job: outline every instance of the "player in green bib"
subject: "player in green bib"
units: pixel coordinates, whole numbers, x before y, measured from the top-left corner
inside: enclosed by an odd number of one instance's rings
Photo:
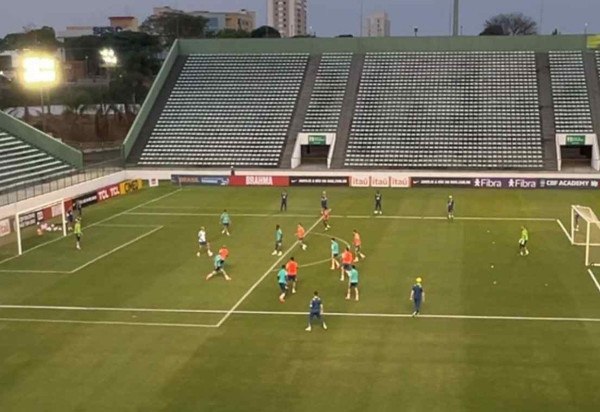
[[[273,252],[272,251],[272,255],[275,255],[282,256],[282,250],[283,232],[279,225],[276,225],[275,236],[275,248]]]
[[[229,229],[231,221],[230,217],[227,211],[228,210],[224,210],[220,217],[220,222],[222,226],[222,232],[220,233],[230,236]]]
[[[285,302],[285,298],[287,291],[287,279],[288,281],[287,272],[285,266],[286,265],[281,265],[281,267],[277,275],[278,283],[281,293],[279,297],[279,301],[283,303]]]
[[[348,272],[349,278],[349,283],[346,297],[346,301],[351,299],[352,291],[353,289],[355,292],[355,300],[359,302],[359,291],[358,287],[359,279],[359,274],[355,266],[356,265],[352,265],[352,269]]]
[[[529,252],[527,246],[528,240],[529,238],[528,231],[523,225],[521,228],[521,236],[519,240],[519,244],[520,254],[521,256],[525,256],[529,254]]]
[[[332,237],[331,240],[331,246],[330,244],[331,252],[331,270],[334,270],[339,269],[340,265],[339,260],[340,249],[339,248],[339,244],[336,240],[336,239]]]
[[[81,251],[81,246],[80,246],[82,234],[81,218],[77,218],[74,227],[74,232],[76,239],[76,248]]]

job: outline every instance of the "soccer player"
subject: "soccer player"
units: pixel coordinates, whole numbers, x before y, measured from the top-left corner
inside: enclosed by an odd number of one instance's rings
[[[355,301],[359,301],[359,291],[358,286],[359,278],[359,274],[355,266],[353,265],[352,264],[352,268],[349,273],[349,284],[346,297],[346,301],[351,299],[352,290],[356,291],[355,292]]]
[[[447,208],[448,220],[453,220],[454,218],[455,202],[452,196],[450,195],[447,201]]]
[[[362,253],[361,248],[362,243],[360,235],[356,229],[354,229],[353,232],[353,243],[355,251],[355,257],[354,262],[358,262],[359,258],[364,260],[366,257],[366,255]]]
[[[328,204],[328,198],[326,192],[327,191],[323,191],[321,195],[320,202],[320,204],[322,211],[329,209]]]
[[[285,301],[285,297],[287,292],[287,272],[285,266],[286,265],[282,265],[277,275],[278,282],[281,293],[279,296],[279,301],[282,303],[286,302]]]
[[[304,241],[306,231],[305,230],[301,223],[298,223],[296,233],[297,238],[300,244],[301,244],[302,250],[306,250],[307,249],[307,245]]]
[[[211,258],[213,254],[210,248],[210,244],[207,240],[205,227],[201,227],[198,233],[198,248],[197,257],[200,257],[203,249],[207,249],[207,255]]]
[[[74,232],[76,239],[76,248],[81,251],[81,246],[80,246],[82,234],[81,219],[82,218],[77,218],[75,224],[74,228]]]
[[[67,212],[67,227],[69,231],[73,230],[74,221],[74,217],[73,210],[74,209],[70,208],[69,209]]]
[[[230,281],[231,279],[228,275],[224,269],[224,266],[225,262],[222,258],[220,254],[216,254],[214,258],[214,270],[206,276],[206,280],[210,280],[211,278],[217,274],[222,273],[227,281]]]
[[[309,304],[310,311],[309,313],[308,326],[305,330],[310,332],[312,329],[312,322],[313,318],[317,318],[321,321],[323,329],[327,330],[327,326],[323,318],[323,304],[318,294],[318,291],[314,291],[314,295]]]
[[[218,253],[221,258],[224,263],[228,257],[230,252],[229,251],[226,245],[223,245],[219,250],[219,252]]]
[[[340,281],[344,281],[345,277],[344,278],[344,274],[348,272],[352,269],[353,257],[352,252],[351,252],[349,247],[346,247],[345,251],[342,254],[342,261],[341,274]]]
[[[382,196],[379,190],[377,190],[375,194],[375,201],[374,214],[378,214],[381,215],[382,213]]]
[[[81,217],[82,215],[82,205],[80,200],[77,200],[75,203],[75,207],[78,213],[78,217]]]
[[[281,256],[282,254],[282,249],[283,233],[279,225],[276,225],[275,238],[275,248],[273,252],[272,251],[272,255],[276,255]]]
[[[292,285],[292,294],[295,294],[296,292],[297,277],[298,271],[298,264],[295,260],[294,257],[290,257],[290,259],[286,265],[287,277],[288,283],[289,281]]]
[[[221,233],[230,236],[229,229],[231,221],[230,217],[227,211],[228,210],[224,210],[220,217],[220,222],[223,228]]]
[[[579,231],[579,223],[580,215],[576,212],[575,211],[574,222],[575,226],[574,230],[577,231]]]
[[[335,238],[331,237],[331,270],[334,270],[340,268],[339,257],[340,252],[339,245]]]
[[[425,294],[424,290],[422,286],[422,281],[421,277],[417,277],[416,282],[413,286],[411,290],[410,299],[414,304],[414,311],[412,315],[413,317],[417,316],[420,312],[421,303],[425,301]]]
[[[281,197],[280,212],[285,211],[287,211],[287,206],[288,194],[285,190],[281,192]]]
[[[529,236],[528,235],[528,230],[524,227],[526,226],[522,226],[521,229],[521,236],[519,240],[519,244],[520,254],[521,256],[525,256],[529,254],[529,252],[527,246]]]
[[[322,219],[324,227],[324,230],[327,231],[331,228],[329,224],[330,214],[330,209],[326,208],[322,210]]]

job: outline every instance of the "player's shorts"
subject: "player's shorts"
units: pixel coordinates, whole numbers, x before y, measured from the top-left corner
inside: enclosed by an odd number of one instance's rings
[[[332,253],[332,258],[338,260],[339,258],[339,254],[337,253]]]
[[[358,286],[358,282],[351,282],[350,285],[351,288],[356,288]]]
[[[527,240],[519,240],[519,245],[523,247],[527,245]]]
[[[287,279],[292,282],[296,281],[297,275],[294,275],[288,274]]]
[[[229,227],[230,223],[228,221],[227,223],[223,223],[221,224],[225,227]]]
[[[304,237],[298,237],[298,241],[301,242],[303,242],[304,241]]]
[[[287,289],[287,285],[284,283],[279,283],[279,285],[281,292],[285,292]]]
[[[81,234],[76,234],[75,237],[76,235],[76,240],[79,241],[81,240]]]
[[[454,208],[452,207],[448,207],[447,209],[448,213],[454,213]]]
[[[354,248],[357,253],[360,253],[361,249],[361,245],[354,245]]]
[[[344,271],[350,271],[352,269],[352,265],[350,264],[343,264],[343,267]]]
[[[310,314],[309,315],[311,319],[315,318],[319,318],[320,320],[321,316],[321,313],[319,312],[310,312]]]
[[[205,247],[207,246],[207,242],[206,241],[202,242],[199,241],[199,246],[201,247]]]
[[[276,241],[275,244],[275,248],[276,250],[281,248],[282,246],[282,242],[280,241]]]
[[[219,264],[221,265],[217,265],[214,267],[214,271],[217,272],[222,271],[224,266],[224,264]]]

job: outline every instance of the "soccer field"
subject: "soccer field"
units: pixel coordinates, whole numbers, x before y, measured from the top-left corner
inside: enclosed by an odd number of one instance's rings
[[[332,229],[325,233],[319,218],[319,188],[289,188],[289,211],[279,213],[279,189],[207,187],[181,189],[167,185],[142,191],[84,209],[82,252],[76,250],[73,236],[36,238],[23,256],[0,261],[0,411],[440,411],[598,411],[600,402],[600,289],[593,280],[600,277],[600,268],[587,271],[582,247],[571,246],[559,221],[569,230],[570,204],[581,204],[600,211],[600,197],[596,191],[413,189],[383,189],[383,216],[373,216],[373,189],[328,188]],[[345,301],[347,283],[329,268],[329,237],[351,242],[353,228],[361,233],[366,260],[359,262],[361,301]],[[233,280],[203,279],[212,269],[212,258],[196,256],[198,227],[205,226],[214,251],[225,243],[231,251],[226,268]],[[275,270],[292,255],[300,263],[298,292],[281,305]],[[305,331],[309,300],[317,289],[323,300],[328,331],[314,325],[311,333]],[[422,276],[426,297],[420,317],[411,318],[410,290],[417,276]],[[522,224],[529,228],[529,256],[519,257],[517,242]],[[272,256],[276,223],[284,229],[284,257]],[[301,251],[292,234],[299,221],[307,228],[307,251]],[[231,237],[220,235],[219,214],[226,208],[232,216]],[[450,193],[456,200],[456,219],[450,223],[445,216],[445,200]],[[0,255],[11,256],[15,245],[3,245]]]

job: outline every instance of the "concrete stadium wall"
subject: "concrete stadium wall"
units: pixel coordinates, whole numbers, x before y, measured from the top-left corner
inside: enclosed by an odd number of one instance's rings
[[[552,50],[587,50],[587,36],[581,35],[560,35],[558,36],[470,36],[448,37],[397,37],[375,38],[297,38],[275,39],[225,39],[179,40],[179,53],[184,55],[196,53],[283,53],[288,52],[318,54],[326,52],[352,52],[356,53],[398,51],[525,51],[546,52]]]
[[[147,120],[152,108],[153,107],[162,88],[179,54],[179,41],[176,40],[170,50],[143,104],[122,145],[122,155],[124,160],[128,157],[138,138],[144,124]]]
[[[75,149],[23,122],[1,111],[0,112],[0,129],[3,129],[33,146],[38,148],[67,163],[79,169],[83,168],[83,155],[81,151]]]

